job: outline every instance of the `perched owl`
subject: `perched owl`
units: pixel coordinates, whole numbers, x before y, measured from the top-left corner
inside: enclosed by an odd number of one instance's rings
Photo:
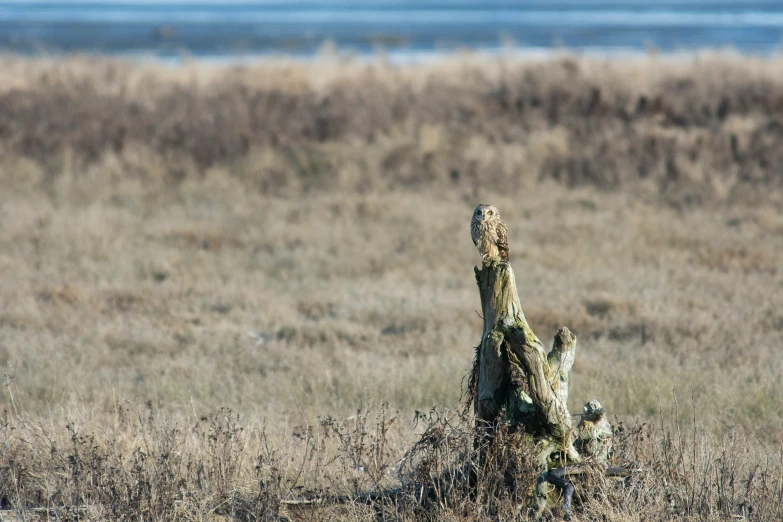
[[[474,243],[482,256],[483,261],[496,260],[507,262],[509,250],[507,238],[507,228],[501,219],[498,209],[494,205],[480,204],[475,208],[471,223],[471,236]]]

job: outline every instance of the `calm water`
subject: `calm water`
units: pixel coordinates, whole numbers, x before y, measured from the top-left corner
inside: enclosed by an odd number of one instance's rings
[[[683,51],[726,46],[750,53],[770,53],[783,48],[783,1],[673,0],[522,0],[456,0],[272,1],[70,1],[0,1],[0,50],[31,53],[96,51],[114,53],[153,53],[164,56],[176,56],[185,53],[198,56],[227,57],[261,53],[313,54],[325,41],[333,41],[338,49],[366,53],[382,48],[388,51],[414,54],[467,48],[495,50],[512,42],[515,46],[543,50],[558,47],[598,51],[642,50],[651,45],[663,51]]]

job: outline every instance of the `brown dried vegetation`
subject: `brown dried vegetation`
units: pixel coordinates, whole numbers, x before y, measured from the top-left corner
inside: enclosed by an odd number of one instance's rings
[[[783,81],[779,76],[780,60],[704,54],[695,59],[643,59],[606,61],[568,57],[544,62],[458,58],[437,65],[397,67],[380,63],[304,64],[274,62],[264,65],[235,67],[192,65],[173,68],[97,58],[28,61],[3,57],[4,82],[0,92],[0,134],[6,154],[32,159],[55,177],[64,164],[81,171],[92,163],[111,162],[117,175],[180,181],[185,177],[202,175],[213,166],[230,166],[262,193],[281,194],[323,188],[362,189],[430,185],[474,188],[489,185],[499,190],[519,190],[535,180],[551,179],[569,186],[589,185],[607,189],[640,186],[653,193],[661,193],[680,204],[752,198],[759,190],[780,188],[783,165]]]
[[[487,462],[475,484],[466,479],[477,462],[469,418],[454,413],[482,326],[472,267],[479,260],[468,234],[469,214],[479,200],[499,206],[509,227],[512,260],[526,317],[542,340],[566,324],[580,337],[570,387],[573,413],[588,399],[599,398],[618,427],[615,462],[637,470],[620,484],[594,475],[580,482],[576,517],[585,520],[781,520],[783,499],[780,383],[783,339],[783,97],[780,60],[704,55],[693,61],[666,59],[600,61],[573,57],[541,62],[460,58],[422,66],[324,62],[225,67],[196,64],[175,67],[106,59],[28,60],[4,56],[0,73],[0,357],[5,373],[0,418],[0,515],[34,519],[187,520],[504,520],[528,514],[531,470],[523,435],[502,430]],[[287,505],[282,501],[319,497],[338,501],[332,506]]]

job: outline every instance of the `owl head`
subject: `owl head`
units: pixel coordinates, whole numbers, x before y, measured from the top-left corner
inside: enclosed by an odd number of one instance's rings
[[[474,211],[473,219],[481,222],[501,218],[498,210],[495,206],[488,204],[479,204]]]

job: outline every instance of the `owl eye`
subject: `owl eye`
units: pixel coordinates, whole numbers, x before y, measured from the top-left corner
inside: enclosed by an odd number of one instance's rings
[[[489,216],[493,215],[493,213],[490,209],[490,211],[488,211],[488,215],[491,215]]]

